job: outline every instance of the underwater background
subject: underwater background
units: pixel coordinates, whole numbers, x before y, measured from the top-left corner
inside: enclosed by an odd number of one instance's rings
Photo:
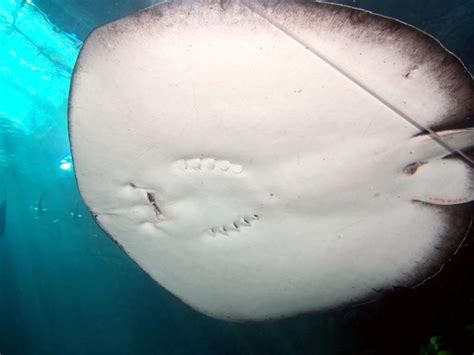
[[[463,271],[449,274],[449,280],[432,290],[397,290],[387,296],[388,301],[365,307],[297,317],[292,319],[254,323],[232,323],[211,319],[192,310],[154,282],[126,256],[95,223],[80,198],[75,180],[67,132],[67,104],[70,80],[77,55],[86,36],[97,26],[151,5],[154,1],[131,0],[0,0],[0,355],[33,354],[317,354],[442,354],[474,354],[474,258],[459,261],[457,268]],[[474,0],[346,0],[333,2],[359,7],[402,20],[432,34],[461,59],[472,74],[474,70]]]

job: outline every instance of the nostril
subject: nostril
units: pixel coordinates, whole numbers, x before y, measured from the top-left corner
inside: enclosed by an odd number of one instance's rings
[[[155,197],[153,193],[151,193],[147,192],[146,194],[148,199],[151,204],[154,204],[155,202]]]

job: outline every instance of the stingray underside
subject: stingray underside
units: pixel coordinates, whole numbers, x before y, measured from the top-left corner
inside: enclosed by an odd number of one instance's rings
[[[283,2],[205,1],[166,2],[96,29],[86,41],[76,66],[70,97],[70,135],[77,178],[81,194],[99,223],[152,278],[192,307],[215,317],[229,319],[264,319],[326,309],[374,297],[374,291],[397,286],[415,287],[436,274],[466,239],[472,224],[473,175],[470,151],[474,143],[472,78],[459,60],[428,35],[398,21],[349,7],[311,2]]]

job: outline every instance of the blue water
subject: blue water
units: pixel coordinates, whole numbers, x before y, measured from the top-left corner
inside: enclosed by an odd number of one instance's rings
[[[0,200],[7,200],[6,230],[0,240],[0,351],[2,355],[25,354],[304,354],[351,354],[360,347],[352,329],[344,326],[341,314],[328,313],[285,320],[260,323],[231,323],[214,320],[193,311],[156,284],[127,257],[94,222],[80,199],[72,170],[60,162],[70,154],[67,132],[67,101],[69,84],[73,67],[83,40],[95,26],[149,5],[146,1],[110,1],[0,0]],[[361,7],[404,20],[433,34],[460,57],[472,72],[474,67],[474,1],[411,0],[338,1]],[[394,344],[401,341],[394,335]]]

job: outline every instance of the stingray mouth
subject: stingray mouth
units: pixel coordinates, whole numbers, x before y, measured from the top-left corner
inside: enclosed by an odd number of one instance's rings
[[[157,218],[158,220],[162,213],[161,210],[158,205],[155,198],[155,194],[152,192],[146,192],[146,195],[149,202],[152,207]]]
[[[163,214],[159,204],[157,200],[155,192],[148,188],[139,187],[134,183],[132,182],[127,185],[127,187],[133,189],[131,190],[139,191],[139,193],[145,196],[147,202],[145,206],[152,209],[153,213],[153,214],[158,222],[163,218]]]
[[[106,216],[111,216],[115,217],[126,218],[135,223],[142,224],[150,224],[157,225],[167,219],[162,210],[161,203],[158,199],[154,190],[150,188],[137,186],[137,184],[131,182],[121,187],[116,192],[117,199],[116,199],[114,204],[118,207],[96,209],[91,212],[93,216],[97,221]],[[120,202],[120,207],[117,206]]]

